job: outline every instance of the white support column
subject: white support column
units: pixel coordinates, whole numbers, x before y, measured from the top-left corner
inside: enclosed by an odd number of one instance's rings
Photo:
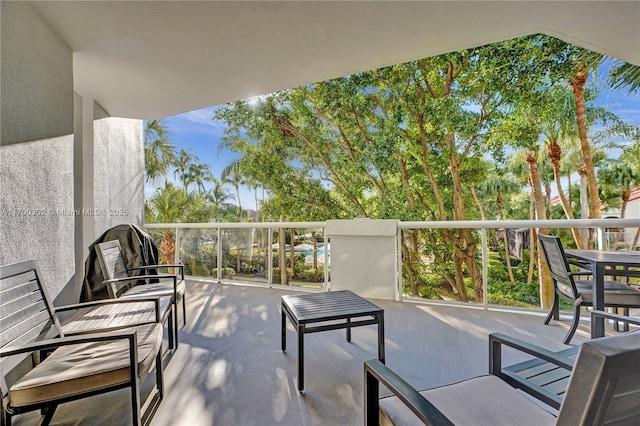
[[[76,94],[74,106],[74,208],[76,212],[75,233],[75,275],[77,288],[81,289],[84,276],[84,263],[88,253],[88,247],[95,240],[93,211],[95,206],[94,191],[94,99],[82,97]]]

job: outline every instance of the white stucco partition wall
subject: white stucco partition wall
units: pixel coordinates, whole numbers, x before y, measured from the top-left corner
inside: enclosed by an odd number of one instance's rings
[[[396,262],[397,258],[397,245],[396,241],[397,229],[397,220],[383,220],[356,219],[352,220],[328,220],[326,226],[326,232],[330,239],[331,245],[331,291],[350,290],[366,298],[394,299],[397,280]]]
[[[74,255],[74,233],[73,198],[74,184],[73,171],[74,121],[73,62],[71,50],[43,21],[30,4],[3,1],[0,6],[1,27],[0,42],[0,210],[0,265],[36,258],[52,297],[57,297],[73,278],[75,268]]]
[[[108,229],[119,224],[126,223],[142,224],[144,217],[144,164],[143,125],[141,120],[109,117],[94,121],[94,189],[95,193],[94,204],[94,234],[96,238]]]

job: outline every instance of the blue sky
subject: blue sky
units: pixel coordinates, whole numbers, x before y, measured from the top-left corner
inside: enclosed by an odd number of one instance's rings
[[[233,160],[239,158],[239,155],[224,149],[219,149],[224,134],[225,126],[224,122],[212,119],[216,106],[204,108],[164,118],[165,122],[170,133],[170,141],[180,149],[184,149],[190,153],[197,156],[201,162],[209,164],[214,175],[219,179],[222,170]],[[606,88],[603,83],[606,76],[606,70],[602,69],[597,76],[591,76],[590,81],[600,86],[601,90],[595,103],[605,106],[612,112],[630,124],[640,125],[640,94],[631,95],[623,91],[614,92]],[[246,188],[242,188],[240,194],[243,209],[255,209],[255,195]],[[147,186],[146,191],[148,197],[153,189]]]

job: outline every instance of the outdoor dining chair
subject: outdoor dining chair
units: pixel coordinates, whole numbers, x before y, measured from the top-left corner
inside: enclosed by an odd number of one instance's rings
[[[111,298],[133,298],[154,296],[163,297],[171,297],[172,311],[169,321],[173,323],[173,328],[169,334],[169,347],[173,349],[178,347],[178,303],[182,300],[183,324],[186,323],[185,283],[183,265],[149,265],[133,268],[128,268],[118,239],[98,244],[96,250],[103,274],[107,279],[103,281]],[[147,270],[156,270],[161,268],[173,268],[179,270],[179,274],[160,274],[146,275]],[[137,275],[136,272],[143,272],[144,275]]]
[[[563,299],[574,305],[574,316],[569,330],[564,340],[564,344],[569,344],[578,327],[581,307],[586,306],[593,306],[593,280],[574,279],[577,277],[590,275],[590,271],[572,271],[569,264],[559,237],[539,234],[538,238],[547,264],[549,268],[554,288],[553,304],[549,313],[545,319],[544,324],[548,324],[552,319],[559,320],[559,298]],[[627,308],[635,308],[640,307],[640,291],[618,281],[605,280],[604,287],[604,307]]]

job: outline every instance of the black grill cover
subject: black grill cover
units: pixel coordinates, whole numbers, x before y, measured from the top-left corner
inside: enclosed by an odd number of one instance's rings
[[[138,226],[133,224],[120,224],[106,231],[89,246],[89,254],[85,263],[85,274],[84,281],[80,297],[80,302],[92,301],[94,300],[105,299],[109,297],[107,289],[103,282],[107,277],[103,274],[98,260],[95,246],[100,243],[115,240],[119,240],[125,260],[128,269],[148,265],[158,265],[158,249],[148,233]],[[147,270],[147,274],[154,274],[158,271],[152,270]],[[138,275],[142,275],[143,271],[136,271]]]

